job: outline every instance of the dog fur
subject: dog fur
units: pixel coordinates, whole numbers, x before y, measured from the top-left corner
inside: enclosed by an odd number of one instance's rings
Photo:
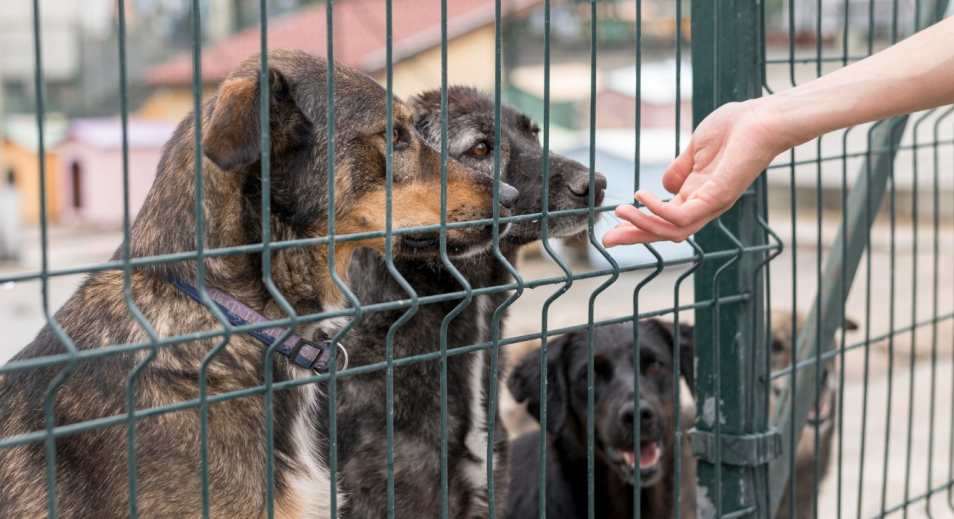
[[[645,468],[640,470],[640,518],[669,518],[673,517],[675,415],[673,392],[680,382],[673,372],[673,326],[654,319],[639,321],[639,408],[634,407],[634,372],[633,323],[597,327],[594,331],[595,418],[595,517],[611,519],[634,517],[635,466],[626,461],[627,454],[640,461],[642,451],[659,447],[662,452],[654,459],[647,459]],[[547,352],[547,375],[546,516],[553,518],[587,518],[587,334],[585,330],[550,339]],[[529,432],[513,442],[509,518],[520,519],[539,516],[539,432]],[[541,351],[537,350],[526,357],[514,370],[507,384],[517,401],[527,401],[527,410],[539,420],[542,400],[540,389]],[[681,324],[678,350],[682,377],[693,387],[692,328]],[[634,436],[636,419],[640,420],[639,450]]]
[[[52,391],[55,426],[60,427],[127,413],[126,382],[132,371],[141,367],[133,387],[135,409],[148,409],[197,398],[200,365],[219,337],[98,357],[78,363],[70,373],[62,365],[0,374],[0,436],[9,437],[44,430],[44,398]],[[326,61],[299,51],[269,51],[271,202],[271,236],[274,241],[321,237],[327,232],[328,185]],[[260,60],[255,55],[238,66],[202,107],[205,249],[261,243]],[[197,270],[193,260],[135,268],[128,288],[119,270],[91,273],[54,319],[81,352],[149,341],[149,337],[125,305],[124,288],[160,338],[222,328],[210,312],[171,285],[166,278],[193,278]],[[338,234],[384,229],[386,92],[367,75],[335,63],[335,216]],[[256,395],[210,404],[208,411],[210,517],[266,517],[266,474],[265,397]],[[138,513],[142,518],[199,517],[202,513],[199,409],[192,407],[136,421]],[[59,436],[55,441],[57,509],[60,518],[121,518],[130,515],[126,425],[122,424]],[[275,517],[286,518],[328,518],[331,482],[311,419],[320,396],[314,384],[273,393]],[[195,250],[194,117],[184,118],[163,151],[155,182],[130,233],[132,256],[140,258]],[[394,228],[434,224],[439,222],[440,206],[430,194],[440,189],[440,156],[413,129],[411,109],[394,100]],[[298,315],[343,308],[344,297],[329,275],[328,247],[322,245],[272,250],[270,274],[275,286]],[[43,441],[0,449],[0,517],[29,519],[45,515],[47,508],[46,461]],[[286,316],[262,280],[261,253],[204,258],[208,281],[272,320]],[[209,363],[205,374],[209,396],[263,385],[265,373],[265,346],[248,335],[236,335]],[[448,165],[448,214],[451,221],[490,217],[493,207],[491,179],[453,162]],[[13,359],[13,363],[67,352],[51,325]],[[449,231],[448,240],[460,253],[487,246],[491,233],[485,229]],[[350,256],[359,245],[384,250],[384,238],[337,243],[334,260],[338,275],[345,280]],[[311,373],[276,355],[271,378],[277,383]],[[393,239],[397,254],[435,254],[436,248],[420,249],[421,237]]]
[[[435,360],[397,367],[394,371],[394,459],[395,517],[441,517],[440,362]],[[450,356],[447,361],[448,518],[483,518],[489,516],[487,482],[488,399],[491,386],[491,352],[486,350],[471,354]],[[350,518],[385,518],[387,507],[385,372],[378,371],[339,380],[337,413],[340,461],[345,487],[349,494]],[[541,212],[543,153],[533,121],[506,104],[502,106],[500,158],[501,178],[521,191],[511,212],[518,215]],[[492,173],[494,162],[494,99],[470,88],[453,87],[448,90],[448,155],[479,171]],[[439,350],[441,322],[461,301],[454,300],[422,306],[394,335],[393,352],[395,359]],[[363,305],[405,299],[409,296],[391,276],[381,254],[367,250],[358,251],[351,268],[355,291]],[[448,325],[447,349],[491,341],[494,313],[510,292],[479,295]],[[550,211],[587,208],[589,174],[585,166],[550,153]],[[381,339],[406,310],[400,309],[364,315],[348,342],[353,365],[365,365],[385,360]],[[464,290],[439,259],[396,259],[395,267],[421,297]],[[490,249],[453,262],[474,290],[511,283],[512,277]],[[507,434],[495,408],[493,438],[494,507],[498,518],[503,516],[507,500],[508,461]],[[440,91],[431,91],[410,99],[417,129],[436,147],[441,147]],[[513,224],[500,240],[500,251],[513,264],[522,245],[541,239],[541,223],[537,220]],[[573,235],[586,226],[586,214],[549,220],[549,236]],[[596,204],[600,203],[606,179],[596,175]],[[504,364],[502,351],[497,364],[501,370]]]

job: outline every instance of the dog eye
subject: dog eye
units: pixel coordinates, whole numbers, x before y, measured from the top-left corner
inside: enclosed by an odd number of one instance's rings
[[[401,139],[401,131],[397,128],[393,128],[391,137],[392,147],[395,150],[401,150],[405,149],[409,147],[409,143],[406,139],[404,140]],[[382,132],[382,137],[386,137],[386,133]]]
[[[602,357],[594,358],[594,380],[604,382],[613,378],[613,366],[608,360]]]
[[[646,369],[648,373],[653,374],[657,373],[662,370],[663,366],[661,362],[654,360],[652,360],[647,363]]]
[[[471,149],[470,153],[475,156],[480,157],[486,156],[490,151],[490,147],[484,142],[480,142]]]

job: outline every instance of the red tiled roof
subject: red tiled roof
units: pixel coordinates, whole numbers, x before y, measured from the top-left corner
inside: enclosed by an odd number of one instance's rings
[[[364,72],[375,72],[385,67],[386,10],[384,0],[345,0],[334,4],[334,59]],[[440,44],[440,0],[392,0],[393,61],[397,62],[422,51]],[[268,22],[268,48],[295,48],[326,56],[327,44],[326,5],[310,7]],[[261,39],[259,27],[255,26],[204,48],[202,52],[202,82],[211,83],[221,81],[241,60],[260,51]],[[494,22],[495,0],[447,0],[448,39],[458,36]],[[178,85],[192,83],[192,63],[191,52],[173,58],[150,69],[146,80],[152,85]],[[502,0],[502,12],[525,8],[541,0]]]

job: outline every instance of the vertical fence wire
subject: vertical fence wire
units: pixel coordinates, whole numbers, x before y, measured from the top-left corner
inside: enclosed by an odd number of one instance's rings
[[[821,343],[822,331],[822,314],[825,310],[822,305],[822,286],[823,270],[822,255],[823,249],[822,242],[823,204],[822,177],[823,135],[816,140],[816,158],[815,162],[816,178],[816,249],[815,254],[816,304],[820,311],[816,313],[815,332],[815,343]],[[820,443],[820,422],[816,420],[813,426],[813,430],[812,496],[811,511],[813,519],[818,519],[818,493],[820,478],[820,465],[819,461]],[[822,0],[817,0],[816,4],[815,29],[815,73],[817,78],[822,77]],[[814,362],[814,404],[816,411],[820,409],[821,395],[821,372],[822,368],[821,349],[815,351]],[[790,500],[795,501],[797,494],[790,494]],[[794,480],[795,469],[793,465],[792,474]],[[793,327],[797,327],[797,320]]]
[[[395,472],[394,449],[394,339],[396,332],[418,311],[418,295],[400,273],[394,263],[393,244],[393,139],[394,125],[393,90],[393,0],[386,0],[385,6],[386,14],[386,85],[386,161],[385,260],[386,266],[391,276],[410,297],[411,303],[407,311],[389,327],[386,337],[385,347],[386,363],[386,399],[387,483],[387,512],[390,519],[395,518]],[[444,326],[442,322],[440,393],[441,407],[441,499],[442,517],[446,517],[447,503],[447,489],[446,474],[447,466],[446,425],[447,373],[446,368],[447,358]],[[446,164],[442,159],[442,209],[446,207]],[[442,255],[446,250],[446,221],[442,210]],[[329,30],[329,40],[333,36]]]
[[[55,422],[54,401],[57,392],[78,366],[77,349],[73,341],[65,332],[50,311],[49,292],[49,219],[48,215],[46,154],[44,126],[46,117],[44,78],[41,41],[41,17],[39,0],[33,0],[34,89],[36,102],[36,118],[38,134],[38,162],[40,177],[40,194],[41,270],[40,274],[42,307],[46,322],[66,350],[68,357],[65,367],[49,386],[44,398],[44,447],[46,466],[46,477],[48,518],[53,519],[57,517],[56,449],[54,432]]]
[[[637,101],[635,105],[634,168],[634,191],[640,190],[641,169],[640,156],[642,113],[641,107],[642,79],[642,0],[636,0],[635,43],[635,88],[634,97]],[[653,246],[646,244],[645,249],[656,259],[656,268],[639,282],[633,290],[633,350],[634,366],[633,397],[634,409],[640,409],[640,388],[641,366],[639,351],[640,338],[639,323],[636,318],[639,314],[639,298],[641,289],[663,272],[664,266],[662,257]],[[642,492],[641,471],[634,469],[633,500],[633,517],[639,517],[641,510],[641,496]],[[641,437],[641,420],[633,420],[634,432],[633,430],[634,448]],[[638,203],[634,199],[633,206],[638,207]],[[680,65],[677,59],[677,71]],[[673,334],[678,337],[678,331]],[[673,305],[678,308],[678,303]]]
[[[138,518],[138,499],[135,384],[142,372],[158,353],[157,334],[134,301],[132,286],[132,271],[130,261],[131,224],[129,200],[129,177],[128,90],[126,42],[125,2],[119,1],[118,6],[118,38],[121,121],[123,193],[123,242],[122,246],[123,272],[123,297],[127,310],[147,334],[152,347],[147,355],[136,364],[127,377],[126,388],[127,430],[127,455],[129,514],[132,519]]]
[[[937,380],[938,327],[940,280],[940,193],[939,156],[940,124],[954,111],[954,106],[944,111],[935,121],[933,127],[933,136],[931,149],[933,160],[932,205],[933,209],[932,228],[932,272],[931,311],[932,316],[931,329],[931,390],[929,406],[929,429],[927,469],[928,494],[925,500],[925,511],[929,518],[933,517],[931,510],[931,499],[936,491],[933,486],[934,474],[935,421],[936,415]]]
[[[495,102],[494,125],[493,209],[492,220],[492,247],[494,255],[516,282],[516,289],[504,302],[495,309],[491,324],[491,357],[489,390],[487,406],[487,431],[486,466],[489,519],[496,519],[494,477],[494,450],[500,339],[500,321],[504,313],[523,293],[524,283],[522,277],[500,249],[500,207],[501,159],[502,150],[500,145],[502,128],[501,111],[503,70],[502,37],[502,23],[501,0],[495,0],[494,30],[495,64],[495,77],[494,98]],[[549,185],[544,178],[543,191],[548,191]]]
[[[838,344],[841,348],[840,355],[837,359],[839,367],[837,413],[837,472],[836,509],[837,519],[842,519],[843,499],[844,415],[845,371],[846,364],[844,347],[847,329],[845,317],[848,291],[847,282],[847,268],[848,246],[847,240],[843,240],[840,252],[842,257],[840,269],[840,278],[841,288],[839,296],[839,312],[842,318],[840,336]],[[848,138],[852,128],[848,128],[844,133],[842,137],[840,202],[841,212],[841,233],[847,236],[848,228],[847,199],[848,191],[847,173],[848,169]],[[850,0],[844,0],[842,44],[842,56],[841,63],[842,67],[848,66],[849,46],[848,48],[849,33]],[[816,501],[815,509],[817,515],[818,509]]]
[[[334,0],[326,0],[327,54],[327,71],[328,181],[329,204],[327,213],[328,225],[328,271],[333,282],[342,293],[354,312],[352,318],[333,335],[329,344],[329,362],[327,383],[328,391],[328,458],[330,477],[330,516],[337,519],[339,506],[338,469],[337,390],[338,373],[337,358],[339,346],[344,346],[342,339],[362,320],[364,311],[360,302],[345,281],[341,279],[336,264],[336,220],[334,196],[336,183],[335,164],[335,133],[334,76],[335,64],[333,57],[334,27],[333,22]],[[386,139],[386,181],[390,180],[387,164],[390,160],[393,146],[392,140],[389,135]],[[390,229],[385,229],[386,248],[391,246]],[[390,225],[390,212],[386,210],[386,222]],[[391,189],[387,189],[388,204],[390,201]],[[385,125],[391,124],[390,116]],[[416,309],[416,301],[410,306]],[[416,294],[412,292],[411,297],[416,299]]]
[[[547,496],[546,465],[548,389],[548,318],[551,305],[571,288],[573,281],[572,272],[563,259],[554,251],[549,238],[549,191],[550,169],[549,162],[550,138],[551,42],[551,0],[544,0],[544,52],[543,160],[541,242],[547,255],[555,261],[564,274],[562,279],[563,284],[546,299],[541,309],[541,317],[540,404],[538,468],[538,483],[539,487],[538,498],[539,519],[546,519],[546,500]]]
[[[259,97],[260,107],[259,122],[261,154],[261,174],[260,178],[261,192],[261,214],[260,221],[262,237],[262,249],[261,256],[263,281],[268,292],[286,314],[294,320],[298,317],[294,311],[274,284],[271,271],[271,180],[270,157],[270,72],[268,66],[267,21],[267,0],[260,0],[260,46]],[[266,511],[268,519],[273,519],[275,512],[274,410],[273,370],[274,364],[274,355],[280,345],[291,336],[297,325],[293,320],[293,325],[268,347],[265,356],[264,373],[265,391],[266,477]],[[334,198],[331,193],[329,201]]]
[[[208,293],[205,276],[205,228],[202,130],[201,19],[199,0],[194,0],[191,4],[191,29],[192,85],[194,146],[195,228],[195,248],[196,287],[206,307],[223,328],[224,333],[222,339],[203,358],[198,369],[198,386],[200,429],[200,456],[201,508],[202,517],[210,518],[211,510],[209,440],[208,420],[209,416],[208,389],[207,373],[209,364],[229,343],[232,332],[232,326],[217,305],[212,300]]]

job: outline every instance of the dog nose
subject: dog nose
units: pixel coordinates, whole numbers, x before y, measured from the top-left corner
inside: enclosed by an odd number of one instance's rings
[[[519,192],[516,188],[501,182],[499,192],[499,201],[502,206],[508,209],[512,208],[519,196]]]
[[[648,403],[644,402],[640,402],[640,423],[641,427],[645,426],[650,425],[654,422],[656,418],[656,414],[652,407]]]
[[[622,425],[629,427],[633,427],[634,413],[634,405],[632,401],[628,401],[621,406],[619,413],[619,419]]]
[[[575,177],[569,184],[569,190],[575,195],[582,198],[589,196],[589,176],[586,172]],[[600,173],[594,173],[594,184],[595,190],[594,195],[594,204],[597,206],[601,204],[603,200],[605,191],[607,184],[606,178]]]

